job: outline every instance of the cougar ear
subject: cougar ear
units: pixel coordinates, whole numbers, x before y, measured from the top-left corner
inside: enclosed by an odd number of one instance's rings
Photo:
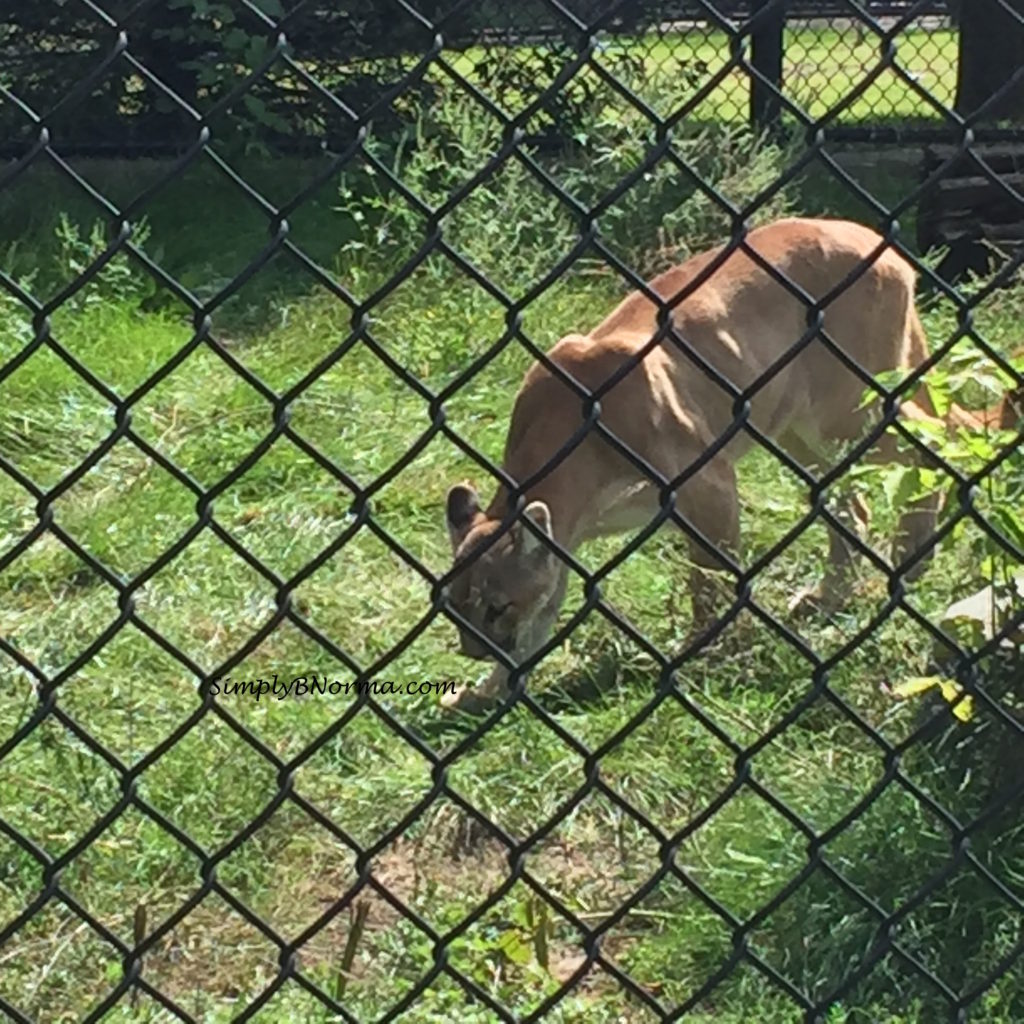
[[[448,492],[446,502],[447,527],[453,547],[457,547],[464,537],[481,511],[477,491],[468,483],[460,483],[452,487]]]
[[[537,500],[529,503],[524,509],[522,514],[550,538],[553,537],[551,516],[549,508],[544,502]],[[516,527],[516,545],[519,552],[528,556],[540,548],[547,548],[530,528],[520,523]]]

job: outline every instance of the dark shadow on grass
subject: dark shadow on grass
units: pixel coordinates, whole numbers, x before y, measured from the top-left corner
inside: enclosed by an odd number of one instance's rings
[[[527,691],[545,713],[552,715],[596,710],[604,701],[618,694],[642,694],[649,677],[644,673],[631,669],[624,669],[615,655],[609,653],[598,656],[590,666],[560,682],[537,692],[528,680]],[[425,741],[454,734],[466,734],[477,728],[490,711],[473,714],[444,711],[438,706],[438,716],[416,724],[418,733]]]
[[[641,692],[642,678],[641,673],[624,668],[613,654],[607,653],[599,656],[592,665],[581,672],[554,686],[549,687],[534,695],[537,702],[547,713],[554,714],[584,710],[614,695],[627,691]]]

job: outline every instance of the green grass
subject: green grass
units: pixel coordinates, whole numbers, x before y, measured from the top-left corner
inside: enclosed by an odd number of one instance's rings
[[[200,1021],[230,1020],[277,976],[278,948],[233,908],[237,900],[293,942],[359,880],[354,851],[289,797],[230,854],[222,854],[278,794],[277,772],[238,728],[294,769],[292,790],[363,848],[376,845],[372,876],[443,936],[509,878],[508,848],[463,807],[468,802],[515,842],[540,834],[524,855],[524,872],[593,929],[663,869],[661,842],[711,806],[735,779],[735,754],[675,697],[663,701],[604,755],[595,789],[576,750],[520,705],[448,766],[444,792],[397,835],[391,833],[433,788],[431,762],[369,706],[333,732],[349,701],[316,696],[279,702],[224,697],[136,779],[135,800],[63,868],[60,889],[130,947],[140,906],[150,934],[202,888],[201,860],[158,822],[165,817],[215,860],[220,893],[209,893],[145,955],[143,977]],[[766,916],[753,916],[808,866],[806,837],[749,783],[674,847],[674,866],[603,936],[602,953],[667,1008],[687,1001],[733,954],[731,918],[750,923],[746,958],[684,1018],[706,1024],[787,1024],[805,1019],[795,1003],[755,967],[754,956],[814,1000],[824,1000],[872,945],[878,919],[820,865]],[[952,862],[948,826],[902,784],[891,783],[865,813],[830,838],[823,859],[886,914],[902,907],[931,875],[953,864],[944,886],[904,914],[895,940],[957,992],[982,980],[1021,939],[1019,919],[967,862]],[[837,824],[885,775],[883,753],[844,707],[893,744],[912,734],[925,717],[919,704],[895,702],[886,687],[929,670],[931,639],[907,614],[897,612],[832,669],[825,693],[751,759],[751,775],[819,834]],[[231,474],[274,429],[272,405],[204,344],[132,406],[132,429],[203,488]],[[209,528],[133,594],[136,615],[206,673],[229,661],[275,614],[275,587]],[[60,711],[126,766],[143,759],[198,712],[197,676],[130,623],[59,688]],[[54,503],[55,522],[112,572],[131,580],[195,524],[195,495],[132,444],[123,440]],[[350,496],[329,472],[283,436],[214,500],[215,524],[287,580],[351,525]],[[430,427],[429,408],[360,342],[292,402],[290,428],[365,486],[390,469]],[[295,611],[360,665],[369,666],[418,628],[429,609],[430,584],[366,527],[291,592]],[[71,851],[122,798],[120,773],[51,714],[0,762],[2,820],[50,858]],[[214,315],[213,339],[276,392],[293,385],[350,336],[351,311],[279,258]],[[184,310],[119,262],[51,317],[52,337],[121,396],[141,386],[192,339]],[[116,592],[49,532],[0,574],[0,635],[51,677],[66,668],[118,615]],[[373,338],[431,389],[439,390],[505,329],[503,307],[436,254],[369,313]],[[580,933],[520,880],[450,945],[447,961],[514,1013],[528,1014],[578,966]],[[813,693],[812,664],[747,611],[720,641],[680,670],[680,689],[742,747],[749,747]],[[112,431],[111,407],[52,353],[42,349],[1,384],[0,452],[42,487],[53,487]],[[642,713],[658,682],[654,661],[594,614],[540,669],[529,685],[548,716],[593,751]],[[0,996],[41,1022],[77,1021],[121,979],[120,953],[54,898],[0,950]],[[568,250],[574,226],[533,180],[510,164],[448,219],[445,237],[517,298]],[[423,225],[378,181],[357,173],[329,183],[296,222],[296,239],[362,300],[421,242]],[[265,243],[259,215],[211,172],[197,167],[149,208],[146,249],[207,299]],[[945,721],[943,739],[911,746],[900,764],[906,778],[966,822],[1021,768],[1015,734],[982,707],[969,727]],[[40,170],[0,199],[0,220],[10,237],[5,270],[52,296],[87,252],[91,210]],[[602,219],[608,243],[647,272],[723,235],[728,219],[670,170],[655,174]],[[480,469],[437,436],[373,498],[373,521],[433,574],[449,566],[442,505],[447,484]],[[372,889],[362,890],[368,913],[342,999],[358,1019],[375,1020],[433,966],[432,940]],[[755,582],[755,596],[825,659],[858,634],[885,599],[885,579],[863,568],[844,611],[832,621],[787,619],[788,596],[820,568],[826,536],[815,526],[784,551]],[[689,628],[679,543],[660,533],[609,578],[605,594],[661,650],[673,650]],[[934,987],[891,951],[827,1013],[829,1023],[927,1024],[947,1013]],[[625,287],[592,256],[523,310],[523,330],[542,345],[596,323]],[[493,460],[499,458],[513,394],[529,357],[514,343],[447,404],[448,423]],[[763,553],[801,516],[808,497],[767,453],[754,453],[742,468],[746,555]],[[441,143],[427,135],[399,167],[409,183],[435,201],[477,165],[493,136],[448,112]],[[685,153],[738,204],[755,196],[793,154],[713,133]],[[233,678],[314,673],[347,679],[346,666],[295,624],[285,621],[231,668]],[[437,617],[375,675],[395,679],[473,678],[481,667],[456,655],[454,626]],[[544,1020],[606,1024],[656,1018],[598,966]],[[983,580],[971,531],[947,543],[910,598],[930,618]],[[1023,876],[1019,799],[972,834],[972,854],[1020,898]],[[435,698],[380,697],[389,715],[440,756],[464,742],[472,723],[442,715]],[[551,164],[568,189],[597,191],[632,159],[629,123],[608,129],[594,158]],[[0,923],[14,919],[42,889],[36,856],[0,834]],[[333,992],[351,925],[347,910],[327,921],[296,953],[304,977]],[[441,974],[401,1019],[488,1022],[497,1018]],[[865,216],[855,202],[814,174],[764,209]],[[31,676],[1,655],[0,741],[14,733],[35,708]],[[1006,352],[1018,341],[1024,293],[1003,291],[976,312],[977,327]],[[0,555],[37,523],[33,499],[5,474],[0,477]],[[1020,963],[973,1004],[971,1020],[1002,1024],[1022,1019]],[[318,1001],[290,982],[256,1016],[266,1022],[330,1020]],[[85,164],[81,171],[121,202],[161,168]],[[246,166],[246,177],[282,199],[315,173],[314,165]],[[28,316],[4,299],[0,359],[10,358],[32,337]],[[172,1016],[144,994],[133,1009],[124,998],[104,1021],[164,1021]],[[865,182],[889,202],[913,184],[880,170]],[[935,304],[925,319],[935,342],[954,326],[951,307]],[[874,542],[882,547],[892,515],[876,485]],[[597,567],[622,539],[587,546],[580,557]],[[55,238],[61,208],[80,229]]]

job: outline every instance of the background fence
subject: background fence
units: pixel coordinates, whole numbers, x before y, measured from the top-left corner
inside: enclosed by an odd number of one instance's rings
[[[807,22],[786,28],[782,93],[751,65],[750,43],[780,57],[773,23],[727,3],[288,4],[282,0],[71,1],[7,5],[0,99],[11,160],[0,172],[0,1006],[12,1021],[484,1021],[910,1024],[1024,1020],[1024,713],[1019,572],[1024,559],[1024,464],[1019,423],[941,436],[901,433],[935,455],[934,479],[865,467],[861,438],[819,480],[770,443],[752,453],[744,511],[747,558],[713,642],[687,646],[671,539],[645,532],[580,554],[575,603],[527,688],[493,714],[468,722],[443,719],[434,696],[236,700],[214,681],[303,676],[351,681],[456,676],[442,494],[453,478],[495,474],[515,387],[550,339],[589,326],[642,277],[723,239],[742,247],[748,224],[790,213],[845,215],[872,223],[918,267],[930,293],[922,308],[933,356],[920,370],[938,405],[982,405],[1024,379],[1014,362],[1024,305],[1012,232],[978,278],[953,283],[912,246],[918,201],[963,178],[991,218],[1017,224],[1024,208],[1014,148],[979,148],[975,138],[1022,82],[1002,65],[996,90],[960,103],[952,73],[956,40],[935,4],[790,4]],[[787,600],[821,559],[838,487],[863,482],[880,525],[846,537],[866,562],[841,615],[796,621]],[[920,116],[943,129],[922,181],[916,160],[851,171],[831,144],[851,126]],[[873,548],[892,532],[892,511],[929,482],[949,495],[932,570],[915,585]],[[802,129],[764,139],[739,129],[752,105]],[[1024,37],[1014,6],[990,0],[1010,46]],[[173,151],[174,160],[110,163],[82,155]],[[1003,611],[944,608],[978,588]],[[261,158],[312,139],[314,159]],[[897,420],[891,404],[868,432],[875,439]],[[1017,131],[1001,110],[992,130]]]
[[[946,127],[937,103],[952,107],[957,78],[958,43],[945,2],[851,4],[840,0],[706,3],[699,0],[628,0],[603,15],[599,0],[576,0],[566,8],[597,27],[603,63],[634,90],[652,79],[681,78],[695,94],[712,76],[722,76],[691,113],[691,121],[745,123],[751,116],[751,74],[740,65],[721,73],[732,60],[731,39],[745,51],[752,69],[816,118],[845,95],[881,60],[891,32],[902,74],[887,69],[839,115],[829,132],[836,137],[888,139],[942,135]],[[276,18],[303,67],[356,111],[366,111],[400,79],[431,40],[423,22],[394,14],[390,0],[366,0],[342,6],[312,2],[289,5],[270,0],[263,7]],[[263,61],[272,43],[254,16],[222,0],[174,4],[107,4],[107,9],[132,35],[140,59],[197,109],[207,109]],[[543,1],[450,5],[433,1],[417,8],[435,21],[462,72],[511,112],[539,83],[550,81],[574,49],[578,28],[551,12]],[[47,111],[93,71],[102,56],[103,19],[85,4],[26,4],[5,0],[0,39],[0,73],[36,111]],[[65,153],[168,153],[188,145],[189,129],[176,107],[122,66],[92,83],[89,103],[65,120],[55,109],[51,126],[62,135]],[[278,64],[248,90],[231,122],[235,131],[276,151],[345,147],[350,125],[298,76]],[[593,86],[583,76],[554,98],[554,109],[541,112],[553,142],[587,112]],[[430,97],[404,88],[399,109],[377,108],[377,116],[410,122]],[[16,154],[25,126],[15,107],[0,112],[5,151]],[[755,115],[766,119],[779,111],[771,89],[755,100]]]

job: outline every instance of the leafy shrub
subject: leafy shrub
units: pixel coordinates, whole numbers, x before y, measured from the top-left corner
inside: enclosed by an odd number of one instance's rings
[[[584,120],[573,147],[553,156],[523,144],[523,159],[509,155],[443,218],[444,239],[486,272],[505,278],[536,278],[569,250],[581,231],[574,209],[556,194],[559,188],[586,208],[595,206],[629,175],[640,170],[654,143],[652,127],[637,111],[597,105]],[[788,147],[759,138],[746,129],[712,128],[673,144],[679,162],[661,159],[598,217],[600,232],[639,273],[648,274],[719,242],[729,233],[730,218],[725,201],[740,209],[774,183],[787,160]],[[470,181],[503,146],[503,125],[481,108],[474,108],[458,96],[442,96],[395,145],[380,137],[369,139],[366,149],[427,206],[436,209]],[[424,240],[427,220],[382,174],[369,165],[361,172],[342,175],[339,211],[356,226],[356,236],[345,249],[350,254],[369,250],[385,258],[382,276],[404,262]],[[756,223],[773,220],[792,211],[792,194],[783,189],[768,197],[756,212]],[[698,187],[696,177],[715,182],[721,202]],[[557,183],[557,189],[539,181],[531,163]]]
[[[954,429],[930,421],[904,420],[905,428],[947,465],[966,478],[981,474],[973,505],[1010,544],[1024,550],[1024,459],[1015,443],[1019,430],[991,425],[982,430],[959,426]],[[975,345],[958,345],[925,378],[926,389],[938,415],[945,416],[954,404],[969,409],[993,405],[1017,383],[996,367]],[[945,491],[944,507],[948,513],[959,509],[962,500],[956,479],[941,469],[930,466],[891,465],[866,467],[866,475],[879,477],[883,488],[896,507],[937,489]],[[1021,567],[1005,545],[990,534],[974,527],[969,516],[959,520],[950,534],[951,541],[968,543],[972,562],[979,567],[978,583],[1006,586]]]

